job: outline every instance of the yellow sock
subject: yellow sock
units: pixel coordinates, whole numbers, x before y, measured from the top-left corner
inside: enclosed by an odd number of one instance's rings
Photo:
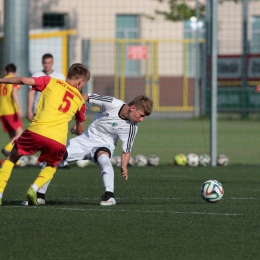
[[[4,148],[6,151],[10,153],[13,147],[13,145],[10,141]]]
[[[0,170],[0,193],[3,193],[9,179],[13,168],[14,167],[14,163],[10,162],[12,161],[6,160],[5,160],[3,164],[1,169]]]
[[[40,188],[45,184],[52,179],[54,174],[55,174],[56,170],[57,169],[53,166],[47,166],[43,169],[42,169],[39,175],[35,181],[34,184],[35,184]]]

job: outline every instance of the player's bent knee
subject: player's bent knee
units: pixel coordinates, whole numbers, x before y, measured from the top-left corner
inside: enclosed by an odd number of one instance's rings
[[[101,154],[97,159],[97,163],[98,163],[101,169],[101,171],[105,171],[105,173],[108,169],[112,168],[112,165],[109,157],[105,154]]]
[[[97,149],[94,155],[94,159],[97,163],[98,161],[98,154],[100,151],[104,151],[104,152],[108,153],[108,158],[112,157],[111,156],[111,151],[107,148],[105,147],[101,147]]]

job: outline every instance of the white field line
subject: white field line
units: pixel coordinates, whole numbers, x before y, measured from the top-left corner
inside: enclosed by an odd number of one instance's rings
[[[188,212],[170,211],[155,211],[143,210],[145,211],[137,210],[118,210],[100,209],[87,209],[69,208],[56,208],[54,209],[61,210],[71,210],[78,211],[76,210],[83,211],[94,211],[111,212],[128,212],[145,213],[160,213],[177,214],[190,214],[207,215],[215,215],[232,216],[242,216],[245,214],[237,214],[223,213],[219,213],[201,212]]]
[[[195,198],[178,198],[174,197],[170,198],[147,198],[143,197],[145,198],[137,198],[134,200],[195,200],[199,199],[197,197]],[[51,198],[48,200],[100,200],[100,197],[92,198],[81,198],[77,197],[73,198],[69,198],[55,197],[56,198]],[[228,198],[224,197],[226,198],[222,198],[222,200],[260,200],[260,197],[244,197],[239,198],[233,197]],[[133,198],[120,198],[116,197],[116,200],[133,200]],[[15,201],[21,201],[17,199],[16,199]]]
[[[172,197],[174,198],[137,198],[136,200],[140,199],[141,200],[197,200],[197,198],[176,198]],[[260,197],[254,197],[240,198],[232,197],[230,198],[224,198],[221,200],[260,200]],[[98,198],[64,198],[56,197],[58,198],[54,198],[55,201],[55,199],[64,200],[92,200],[101,199],[97,197]],[[133,200],[133,198],[117,198],[116,196],[116,200]]]
[[[47,209],[51,209],[56,210],[75,211],[87,211],[106,212],[128,212],[145,213],[143,214],[150,213],[156,213],[163,214],[161,213],[174,214],[182,214],[201,215],[211,215],[230,216],[243,216],[246,214],[240,214],[224,213],[204,212],[193,212],[169,211],[164,211],[140,210],[126,210],[122,209],[120,210],[102,209],[91,209],[87,208],[83,209],[77,208],[65,208],[51,207]],[[31,209],[46,209],[46,207],[42,206],[28,206],[30,207],[24,206],[5,206],[5,208],[12,208]]]

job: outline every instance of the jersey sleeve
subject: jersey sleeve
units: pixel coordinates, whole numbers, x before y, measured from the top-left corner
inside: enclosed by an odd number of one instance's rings
[[[88,100],[89,104],[97,106],[101,108],[104,107],[110,106],[112,104],[113,98],[114,97],[106,96],[102,96],[95,94],[88,94],[89,98]]]
[[[44,76],[40,77],[33,77],[34,81],[35,81],[35,85],[32,86],[32,90],[34,90],[42,92],[46,87],[49,83],[51,79],[51,77],[47,76]]]
[[[119,132],[119,137],[122,142],[122,151],[126,153],[131,153],[132,148],[134,143],[134,140],[138,130],[138,126],[135,124],[131,124],[129,130],[130,131],[126,131],[122,130],[122,132]]]
[[[79,111],[77,111],[77,113],[75,115],[75,120],[78,122],[84,122],[86,120],[85,113],[86,109],[86,105],[84,103]]]

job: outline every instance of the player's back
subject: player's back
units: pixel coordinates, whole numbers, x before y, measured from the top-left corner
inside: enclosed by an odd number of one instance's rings
[[[14,101],[12,95],[13,87],[15,87],[19,88],[19,86],[11,84],[0,84],[0,116],[6,115],[10,115],[14,114],[18,111],[18,107],[16,103]],[[4,78],[9,78],[14,77],[14,75],[8,75]]]
[[[76,88],[64,81],[53,78],[48,77],[50,82],[46,83],[46,87],[42,90],[42,94],[37,107],[36,114],[28,129],[29,130],[55,140],[61,143],[66,144],[67,135],[68,131],[68,123],[77,112],[85,108],[85,102],[79,91]],[[37,84],[36,89],[37,91]]]
[[[65,76],[61,73],[54,70],[49,74],[47,75],[44,71],[40,71],[36,72],[32,75],[32,77],[36,77],[49,76],[49,77],[61,80],[66,80]],[[34,96],[33,105],[33,112],[36,113],[37,106],[40,99],[41,93],[42,92],[36,92]]]

